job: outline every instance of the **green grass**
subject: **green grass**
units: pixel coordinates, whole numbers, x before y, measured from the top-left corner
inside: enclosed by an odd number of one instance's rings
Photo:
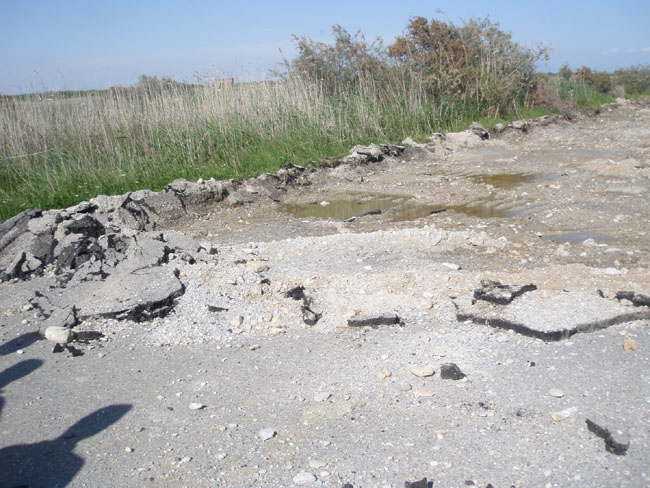
[[[573,103],[582,108],[597,110],[604,104],[613,102],[614,98],[604,93],[598,91],[586,84],[573,82],[564,82],[559,83],[558,90],[560,97]]]

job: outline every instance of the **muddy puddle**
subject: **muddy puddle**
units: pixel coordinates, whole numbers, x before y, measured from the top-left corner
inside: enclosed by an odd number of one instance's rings
[[[599,244],[604,244],[614,242],[615,238],[592,230],[572,230],[542,237],[543,240],[553,241],[554,242],[560,244],[568,243],[572,245],[576,245],[581,243],[588,239],[591,239]]]
[[[284,204],[280,206],[281,211],[292,214],[299,218],[315,217],[316,218],[328,218],[336,220],[346,220],[367,215],[373,215],[380,214],[387,210],[403,204],[413,197],[376,194],[363,194],[355,197],[345,198],[328,198],[320,201],[316,201],[305,204]]]
[[[501,207],[494,201],[477,201],[469,204],[445,206],[441,205],[407,205],[407,207],[391,220],[394,222],[404,222],[426,217],[447,212],[457,212],[471,217],[486,218],[510,218],[522,215],[526,215],[531,209],[527,207],[521,208],[505,208]]]
[[[476,183],[490,185],[496,188],[503,189],[511,189],[519,185],[544,180],[551,180],[557,178],[558,175],[553,173],[534,174],[518,173],[504,173],[502,174],[486,174],[470,175],[469,178]]]
[[[447,212],[457,212],[467,216],[483,218],[510,218],[527,214],[535,210],[531,207],[503,208],[497,199],[486,199],[458,205],[418,204],[413,202],[413,197],[400,195],[368,194],[363,194],[355,197],[345,198],[329,198],[304,204],[283,204],[279,207],[282,212],[289,213],[299,218],[315,218],[339,220],[343,221],[371,215],[379,215],[389,212],[390,222],[408,222]]]

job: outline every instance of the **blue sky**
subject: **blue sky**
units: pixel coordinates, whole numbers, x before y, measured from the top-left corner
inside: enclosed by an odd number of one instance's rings
[[[331,26],[338,23],[352,32],[360,30],[370,39],[380,36],[387,45],[403,31],[411,16],[435,17],[459,24],[472,17],[490,16],[519,43],[529,46],[542,43],[553,48],[549,64],[540,66],[541,71],[555,71],[566,61],[574,68],[584,65],[600,70],[611,71],[624,66],[650,63],[650,1],[565,1],[547,0],[542,2],[485,0],[441,1],[395,0],[314,2],[281,0],[269,1],[176,1],[100,0],[74,1],[0,0],[0,92],[8,94],[49,89],[105,88],[115,84],[130,85],[142,74],[169,76],[177,80],[195,81],[196,76],[230,76],[259,79],[283,59],[280,50],[289,58],[294,54],[291,34],[322,40],[331,40]]]

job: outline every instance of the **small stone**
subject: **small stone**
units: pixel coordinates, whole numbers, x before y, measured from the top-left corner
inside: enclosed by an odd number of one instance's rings
[[[293,481],[295,484],[300,485],[305,485],[313,483],[317,480],[317,478],[314,474],[307,472],[303,471],[294,476]]]
[[[556,388],[551,388],[549,391],[550,396],[557,398],[561,398],[565,396],[565,394],[563,390]]]
[[[276,336],[281,335],[286,333],[286,331],[284,328],[278,327],[273,327],[269,328],[269,333],[274,336]]]
[[[392,374],[389,370],[383,367],[377,367],[376,370],[376,376],[380,379],[384,379],[390,377]]]
[[[432,308],[434,304],[433,303],[431,300],[422,300],[419,304],[419,308],[423,310],[428,310]]]
[[[256,344],[249,347],[250,352],[251,351],[255,351],[259,349],[260,349],[260,345]]]
[[[192,460],[192,457],[188,456],[186,456],[184,457],[178,461],[179,466],[180,465],[188,463]]]
[[[423,389],[419,389],[414,392],[414,393],[416,397],[432,397],[436,394],[432,391]]]
[[[268,271],[269,268],[268,264],[262,261],[250,261],[246,263],[246,268],[247,268],[255,272],[260,273],[267,271]]]
[[[16,354],[20,355],[24,354],[24,350],[20,349],[19,348],[16,352]]]
[[[70,328],[59,326],[50,326],[45,329],[44,335],[46,339],[52,342],[59,344],[67,344],[71,342],[74,338],[74,332]]]
[[[309,467],[312,469],[320,469],[324,468],[327,464],[326,462],[319,460],[310,460],[309,463]]]
[[[102,352],[99,352],[97,355],[97,357],[101,359],[102,358],[106,356],[106,354]]]
[[[134,449],[130,447],[126,447],[125,450],[126,453],[130,453],[134,452]]]
[[[634,351],[637,349],[637,345],[636,341],[628,339],[623,341],[623,346],[624,350],[628,352],[630,351]]]
[[[411,384],[405,381],[403,381],[398,384],[398,386],[399,390],[404,392],[409,391],[413,388],[412,387]]]
[[[239,315],[236,315],[238,316],[233,317],[230,323],[231,326],[236,327],[242,325],[244,319],[243,316]]]
[[[227,429],[228,428],[224,425],[220,425],[219,427],[218,425],[218,430],[221,432],[225,432]]]
[[[329,392],[320,392],[314,395],[314,401],[317,402],[321,402],[325,401],[330,398],[332,394]]]
[[[459,380],[462,379],[466,376],[455,363],[446,363],[441,366],[440,376],[443,379]]]
[[[554,421],[559,422],[565,420],[570,417],[575,413],[577,412],[577,408],[575,407],[570,407],[561,411],[555,412],[552,413],[551,416]]]
[[[262,441],[266,441],[271,439],[277,435],[277,432],[274,431],[274,429],[268,428],[259,431],[259,436]]]
[[[216,457],[218,460],[222,460],[226,458],[227,457],[227,453],[223,452],[221,452],[217,454]]]
[[[433,367],[429,366],[412,365],[408,365],[407,369],[408,369],[411,374],[418,377],[426,377],[434,375],[435,371]]]
[[[199,410],[204,409],[208,406],[207,405],[200,403],[194,402],[189,405],[189,409],[192,410]]]
[[[461,268],[461,266],[457,264],[453,263],[442,262],[441,265],[451,270],[460,270]]]

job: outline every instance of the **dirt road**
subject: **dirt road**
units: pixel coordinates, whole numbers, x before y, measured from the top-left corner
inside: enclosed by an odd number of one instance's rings
[[[179,230],[218,250],[215,257],[191,264],[173,254],[161,267],[176,267],[184,288],[168,315],[143,322],[105,318],[87,319],[74,328],[95,339],[73,343],[83,355],[53,354],[51,341],[37,339],[42,322],[31,305],[37,291],[45,293],[54,282],[46,276],[0,283],[2,306],[0,360],[0,467],[8,486],[310,486],[397,487],[425,478],[436,487],[650,487],[650,315],[650,108],[628,104],[580,120],[532,124],[526,131],[510,129],[485,141],[468,133],[412,147],[379,161],[305,172],[303,184],[274,187],[263,178],[244,183],[204,216],[166,223],[160,230]]]

